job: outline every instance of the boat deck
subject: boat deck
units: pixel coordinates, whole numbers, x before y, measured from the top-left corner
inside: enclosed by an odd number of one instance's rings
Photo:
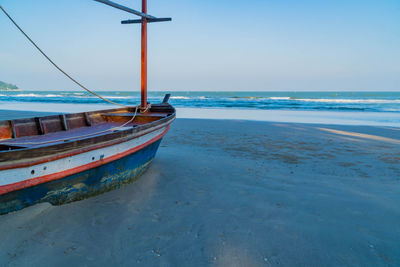
[[[157,112],[149,112],[145,114],[135,113],[127,112],[123,113],[113,112],[97,114],[101,117],[101,120],[97,119],[95,123],[90,123],[90,125],[83,125],[77,128],[71,128],[49,133],[24,136],[16,138],[10,138],[0,141],[0,150],[10,150],[26,148],[46,146],[50,144],[57,144],[66,142],[72,140],[82,139],[88,137],[93,137],[98,136],[112,132],[120,131],[141,125],[167,117],[169,114]],[[128,122],[133,119],[134,118],[133,122]]]
[[[100,124],[78,128],[66,131],[60,132],[49,133],[44,135],[28,136],[12,139],[8,139],[0,142],[0,145],[7,145],[15,147],[31,147],[36,146],[47,145],[50,143],[60,143],[71,140],[81,138],[92,136],[100,135],[106,133],[114,128],[116,131],[125,129],[128,127],[136,126],[132,123],[131,123],[122,128],[116,128],[122,125],[121,123],[111,122],[107,122]]]

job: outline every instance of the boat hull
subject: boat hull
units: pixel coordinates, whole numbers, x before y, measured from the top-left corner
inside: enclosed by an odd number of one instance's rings
[[[59,205],[79,200],[103,193],[120,187],[137,179],[148,167],[155,156],[162,138],[155,140],[139,150],[116,160],[103,164],[95,168],[91,168],[84,171],[73,174],[60,179],[54,180],[4,194],[0,196],[0,214],[5,214],[14,211],[42,202],[48,202],[54,205]]]
[[[162,139],[168,131],[175,117],[175,109],[167,103],[153,104],[149,110],[144,113],[137,113],[137,107],[128,107],[116,109],[95,111],[86,113],[63,114],[58,116],[48,116],[7,121],[0,121],[0,214],[5,214],[37,203],[46,202],[57,205],[79,200],[117,188],[138,178],[146,169],[154,157]]]

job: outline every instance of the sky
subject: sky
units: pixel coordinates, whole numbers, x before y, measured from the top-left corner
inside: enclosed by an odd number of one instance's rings
[[[172,22],[155,23],[149,24],[149,90],[210,91],[400,91],[400,1],[396,0],[242,0],[201,0],[197,1],[181,0],[148,0],[148,13],[157,17],[172,17]],[[139,24],[121,25],[120,20],[136,18],[135,16],[90,0],[1,0],[0,3],[21,26],[53,60],[78,80],[93,90],[121,90],[138,91],[140,87],[140,28]],[[46,61],[4,16],[0,13],[0,80],[17,84],[20,88],[28,90],[80,90]],[[114,0],[135,9],[141,9],[141,0]]]

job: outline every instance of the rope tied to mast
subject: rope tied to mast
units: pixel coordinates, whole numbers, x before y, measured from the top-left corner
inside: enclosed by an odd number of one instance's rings
[[[123,107],[127,107],[126,105],[120,104],[107,99],[90,90],[72,77],[57,65],[40,47],[36,44],[12,18],[0,4],[0,8],[2,11],[9,19],[18,29],[29,41],[52,65],[68,78],[77,85],[88,92],[97,97],[109,103]]]

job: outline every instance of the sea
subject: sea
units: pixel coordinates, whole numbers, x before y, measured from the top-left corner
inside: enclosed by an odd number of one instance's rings
[[[177,108],[177,118],[233,119],[268,121],[312,123],[363,125],[374,125],[400,127],[400,92],[236,92],[174,91],[170,92],[162,91],[148,93],[148,101],[152,103],[161,102],[167,92],[171,94],[170,103]],[[0,109],[7,110],[24,110],[54,112],[77,112],[94,110],[100,108],[113,108],[116,107],[86,92],[70,91],[1,91],[0,96]],[[134,91],[130,92],[124,91],[103,91],[98,93],[105,98],[124,105],[137,105],[140,101],[140,92]]]

